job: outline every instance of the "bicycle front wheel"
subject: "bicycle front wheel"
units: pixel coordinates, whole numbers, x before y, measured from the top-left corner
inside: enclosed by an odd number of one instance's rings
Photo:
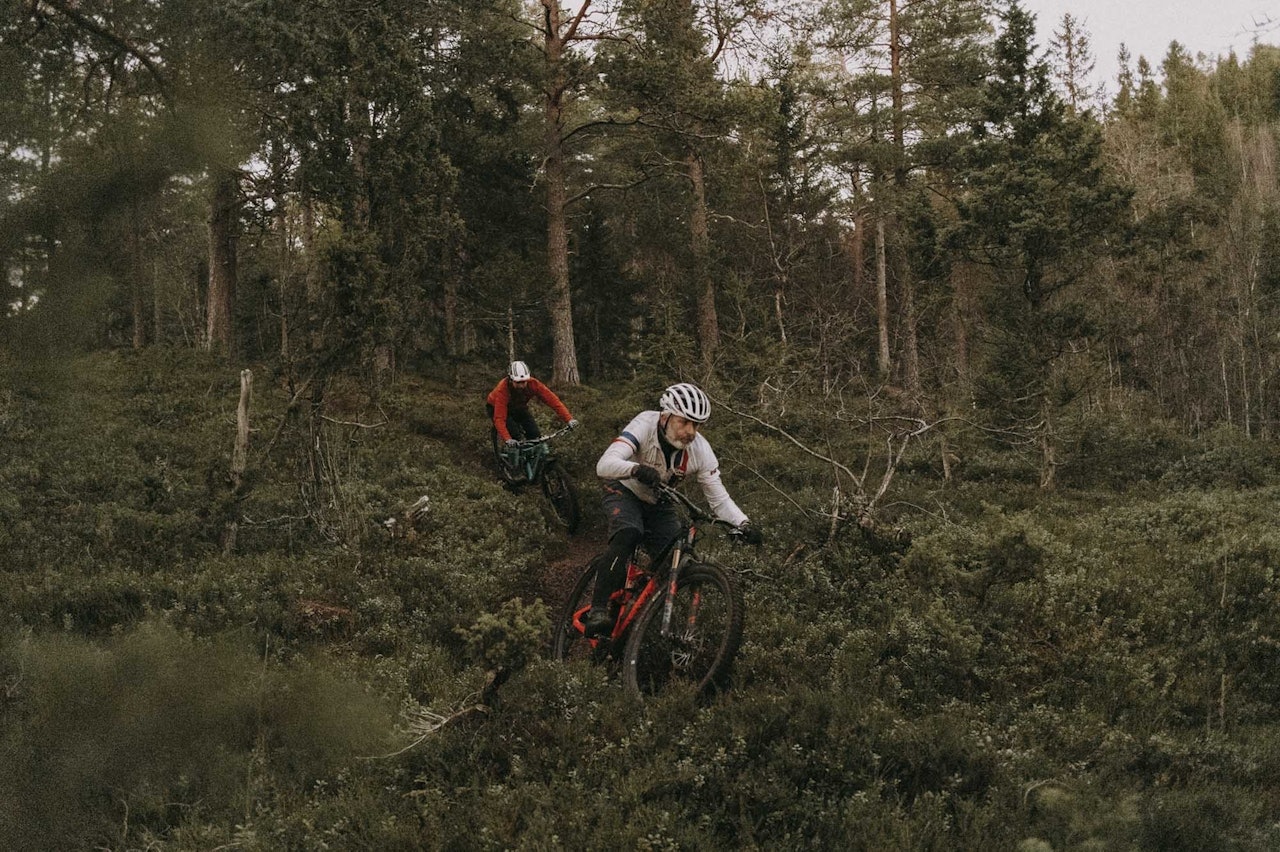
[[[580,575],[563,606],[555,624],[550,651],[552,659],[563,661],[579,659],[598,660],[599,654],[596,649],[597,644],[587,640],[582,631],[582,622],[590,605],[597,567],[593,561]]]
[[[545,467],[542,476],[542,490],[550,502],[557,517],[571,535],[576,531],[581,516],[576,488],[570,476],[560,463],[551,460]]]
[[[745,605],[740,587],[730,573],[719,565],[703,562],[689,564],[683,568],[676,591],[670,620],[665,631],[663,625],[667,592],[654,596],[637,616],[623,653],[623,674],[627,690],[640,699],[659,693],[669,685],[681,683],[691,686],[699,698],[711,695],[726,684],[730,666],[742,640]]]

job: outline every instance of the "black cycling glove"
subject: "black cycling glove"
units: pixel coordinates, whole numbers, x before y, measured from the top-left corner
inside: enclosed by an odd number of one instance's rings
[[[647,487],[652,488],[656,488],[661,482],[661,475],[658,470],[650,466],[639,464],[633,474],[634,478]]]

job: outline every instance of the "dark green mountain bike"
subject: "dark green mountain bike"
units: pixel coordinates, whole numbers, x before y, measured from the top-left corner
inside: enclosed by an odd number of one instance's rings
[[[505,482],[515,487],[525,484],[535,484],[539,486],[550,503],[556,517],[570,534],[576,532],[580,519],[580,509],[577,489],[567,471],[550,449],[549,443],[570,431],[570,427],[566,426],[553,433],[536,439],[519,441],[512,447],[506,446],[495,430],[491,430],[494,458],[499,474]]]

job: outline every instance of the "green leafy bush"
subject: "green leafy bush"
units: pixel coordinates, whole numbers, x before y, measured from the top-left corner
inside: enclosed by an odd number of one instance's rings
[[[1265,443],[1247,440],[1229,430],[1223,430],[1211,436],[1205,444],[1187,449],[1165,471],[1159,481],[1162,486],[1181,489],[1196,488],[1252,488],[1274,484],[1280,471],[1280,457],[1272,447]]]
[[[304,783],[327,775],[357,755],[372,753],[386,744],[391,722],[383,702],[322,661],[286,669],[234,643],[197,641],[162,624],[151,623],[97,646],[71,637],[6,635],[2,658],[10,687],[4,706],[0,757],[7,769],[0,777],[6,807],[0,815],[0,835],[17,848],[82,848],[135,842],[142,832],[162,833],[198,814],[201,820],[231,820],[254,802],[263,773]]]
[[[912,540],[881,547],[849,527],[827,542],[831,469],[750,420],[719,413],[708,428],[733,495],[769,534],[764,548],[732,548],[711,534],[699,546],[738,573],[746,594],[746,630],[730,690],[706,707],[676,689],[638,707],[609,667],[540,660],[549,627],[542,599],[602,545],[599,515],[573,540],[550,522],[536,490],[507,491],[490,471],[482,400],[493,370],[463,364],[454,385],[402,375],[373,396],[355,379],[336,377],[319,420],[283,411],[290,392],[259,371],[247,489],[232,494],[227,480],[238,372],[206,354],[149,352],[89,357],[67,369],[7,370],[0,399],[0,539],[8,559],[0,568],[0,768],[0,830],[43,848],[504,848],[897,849],[1275,848],[1280,746],[1277,723],[1280,610],[1272,450],[1226,432],[1195,441],[1140,418],[1063,420],[1059,490],[1038,488],[1038,458],[956,433],[957,479],[945,484],[927,446],[900,471],[888,502]],[[651,406],[663,382],[650,372],[623,386],[565,392],[582,425],[560,448],[591,510],[594,460],[634,412]],[[774,394],[760,384],[719,390],[854,464],[877,451],[858,430],[825,429],[832,399],[804,382]],[[767,347],[741,355],[761,382],[797,367]],[[427,495],[430,510],[392,533],[382,522]],[[486,712],[470,712],[496,668],[509,672]],[[427,712],[452,720],[425,736],[410,723]],[[237,546],[222,553],[229,521],[238,521]],[[392,705],[406,721],[393,732]]]

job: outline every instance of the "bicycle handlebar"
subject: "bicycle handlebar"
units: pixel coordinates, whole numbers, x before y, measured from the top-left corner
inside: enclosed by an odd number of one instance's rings
[[[717,517],[705,510],[691,499],[679,491],[667,485],[658,485],[654,490],[659,494],[661,498],[671,500],[681,505],[695,521],[708,521],[715,525],[721,526],[731,530],[738,529],[734,524]]]
[[[551,434],[545,435],[535,439],[524,439],[516,441],[516,445],[520,447],[528,447],[549,442],[572,430],[567,424]]]

